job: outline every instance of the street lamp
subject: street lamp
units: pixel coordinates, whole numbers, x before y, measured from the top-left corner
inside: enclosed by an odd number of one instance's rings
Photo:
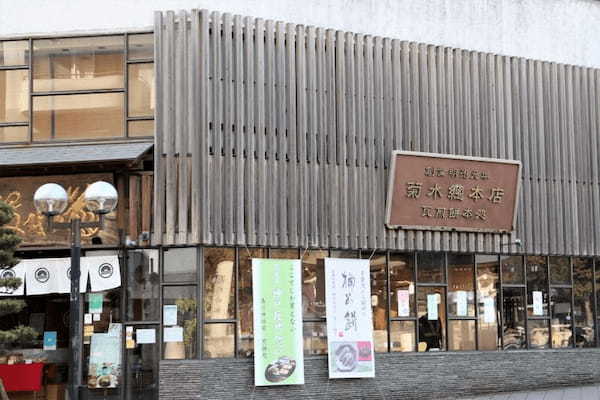
[[[79,400],[79,381],[82,373],[81,340],[81,329],[79,317],[80,311],[80,269],[81,247],[81,228],[97,228],[102,229],[104,224],[104,216],[114,210],[118,201],[118,195],[116,190],[110,183],[99,181],[90,185],[84,193],[85,205],[88,210],[99,216],[99,221],[83,222],[77,217],[71,218],[70,223],[56,222],[52,218],[64,212],[68,204],[68,196],[64,188],[54,183],[47,183],[38,188],[34,195],[34,204],[38,212],[46,216],[48,220],[48,230],[51,231],[57,228],[70,228],[71,234],[71,271],[70,276],[71,280],[70,301],[70,351],[71,362],[69,370],[69,399],[74,400]]]

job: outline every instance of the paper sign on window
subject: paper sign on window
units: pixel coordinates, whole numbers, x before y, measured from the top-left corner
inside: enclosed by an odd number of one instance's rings
[[[494,323],[496,319],[495,318],[496,313],[495,310],[494,298],[492,297],[487,297],[483,299],[484,309],[484,323]]]
[[[533,315],[538,316],[544,315],[543,314],[543,296],[541,291],[534,291],[532,292],[533,302]]]
[[[428,320],[438,320],[438,308],[437,295],[435,294],[428,294],[427,297],[427,308]]]
[[[399,290],[397,291],[398,303],[398,316],[401,317],[409,317],[410,315],[410,303],[409,299],[410,294],[409,290]]]
[[[467,314],[467,292],[465,291],[457,291],[456,293],[457,315],[458,316],[466,316]]]

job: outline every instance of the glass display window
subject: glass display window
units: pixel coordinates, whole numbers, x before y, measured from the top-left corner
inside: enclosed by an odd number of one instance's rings
[[[446,283],[445,266],[445,253],[417,253],[417,279],[419,283]]]
[[[391,253],[389,262],[390,278],[390,317],[394,318],[415,317],[415,295],[416,291],[414,257],[412,254],[403,254]]]
[[[524,288],[510,288],[503,288],[502,296],[503,302],[502,306],[503,326],[503,350],[515,350],[527,348],[526,336],[526,311],[525,292]]]
[[[460,317],[475,317],[474,263],[474,260],[472,255],[448,255],[448,305],[449,315]]]
[[[476,255],[475,259],[476,263],[476,285],[478,309],[478,340],[479,350],[496,350],[500,348],[501,343],[499,335],[499,328],[500,318],[498,310],[499,285],[499,271],[500,267],[498,255]]]
[[[527,290],[527,310],[528,316],[548,316],[548,273],[546,257],[542,256],[526,256]]]
[[[596,343],[596,329],[594,321],[594,294],[593,290],[594,282],[593,278],[594,268],[594,263],[592,258],[573,258],[573,283],[574,305],[573,314],[575,326],[575,343],[577,347],[594,347]]]
[[[234,248],[205,248],[203,252],[204,264],[204,318],[207,320],[216,320],[231,319],[235,318],[235,284],[236,286],[235,267],[236,261]]]

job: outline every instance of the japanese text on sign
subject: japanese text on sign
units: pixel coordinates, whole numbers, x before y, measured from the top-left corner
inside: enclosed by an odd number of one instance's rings
[[[411,152],[394,152],[392,159],[392,169],[388,197],[387,225],[392,228],[428,229],[500,231],[513,231],[520,166],[520,162],[509,160],[483,159]]]
[[[326,284],[326,299],[329,369],[329,378],[348,378],[373,377],[375,371],[374,364],[373,329],[372,320],[369,261],[348,259],[325,258]]]

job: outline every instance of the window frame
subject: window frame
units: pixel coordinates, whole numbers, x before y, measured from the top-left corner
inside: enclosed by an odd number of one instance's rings
[[[0,141],[0,146],[35,144],[61,144],[95,142],[107,142],[141,140],[147,140],[154,137],[154,132],[145,136],[131,136],[129,132],[130,122],[143,121],[155,121],[155,115],[141,116],[129,116],[129,65],[136,64],[154,64],[154,57],[130,59],[129,54],[129,36],[153,34],[153,30],[146,29],[138,31],[110,32],[93,34],[51,35],[27,36],[18,38],[1,38],[0,43],[16,41],[28,41],[28,63],[23,65],[0,66],[0,71],[9,70],[28,70],[28,76],[28,117],[26,122],[0,122],[0,128],[13,127],[27,127],[27,141]],[[33,92],[34,73],[33,60],[35,55],[33,51],[34,41],[41,40],[106,37],[111,36],[121,36],[124,42],[123,55],[123,87],[110,89],[70,90],[41,91]],[[101,93],[123,93],[123,127],[121,136],[98,138],[66,139],[34,140],[33,135],[33,102],[35,97],[84,94],[99,94]],[[54,132],[50,132],[53,137]]]
[[[480,350],[479,325],[480,314],[478,305],[479,293],[477,286],[477,255],[493,256],[498,265],[498,275],[496,305],[499,351],[504,351],[504,337],[505,319],[503,303],[505,288],[519,289],[525,309],[527,305],[527,277],[526,254],[435,252],[443,254],[445,283],[418,282],[418,253],[426,253],[422,251],[385,250],[377,252],[386,256],[385,272],[386,280],[387,353],[402,353],[392,348],[392,323],[407,321],[414,324],[414,350],[406,353],[418,353],[419,334],[418,319],[418,292],[420,288],[441,288],[445,296],[446,324],[444,328],[446,353],[470,351],[484,352],[493,350]],[[244,254],[249,248],[234,246],[192,246],[160,246],[161,274],[161,302],[160,335],[163,329],[163,287],[188,285],[196,287],[197,305],[196,313],[197,317],[196,348],[195,359],[212,359],[204,356],[204,330],[207,325],[220,323],[231,325],[234,333],[233,350],[233,357],[225,357],[221,359],[241,359],[252,358],[240,354],[240,261]],[[234,271],[235,275],[234,318],[213,320],[206,319],[204,313],[205,290],[204,267],[204,248],[233,248],[235,255]],[[549,297],[548,316],[529,316],[526,308],[524,312],[525,344],[523,350],[531,350],[529,332],[529,321],[548,321],[548,349],[577,349],[575,337],[575,324],[573,316],[574,304],[573,272],[574,258],[579,256],[569,256],[571,272],[571,285],[550,285],[550,275],[546,287]],[[449,315],[448,304],[448,258],[450,254],[472,255],[475,310],[475,315],[463,317]],[[415,301],[411,308],[415,315],[407,317],[391,317],[391,299],[390,262],[392,255],[401,255],[411,259],[414,264],[412,275],[415,286]],[[555,348],[552,343],[552,312],[550,304],[551,289],[557,287],[571,289],[571,322],[572,338],[568,347]],[[198,278],[196,281],[164,282],[164,249],[182,248],[191,247],[196,248],[197,256],[196,270]],[[449,332],[450,321],[473,321],[475,332],[475,350],[451,350]],[[503,283],[501,256],[519,257],[523,267],[523,284]],[[594,333],[596,341],[594,348],[600,347],[600,318],[597,305],[598,298],[596,278],[597,267],[600,263],[600,257],[580,257],[589,258],[594,278],[592,286],[593,293]],[[260,249],[265,251],[266,257],[271,258],[274,250],[284,249],[293,251],[301,261],[308,250],[326,251],[330,258],[339,249],[331,248],[326,249],[316,248],[312,249],[251,246],[251,250]],[[370,249],[351,250],[356,258],[371,259],[374,251]],[[326,317],[305,317],[303,312],[302,322],[303,326],[308,323],[326,323]],[[544,255],[548,274],[550,273],[549,255]],[[311,355],[305,354],[305,357],[327,357],[327,354]],[[161,360],[164,360],[163,351],[161,342]],[[534,349],[541,352],[546,349]]]

